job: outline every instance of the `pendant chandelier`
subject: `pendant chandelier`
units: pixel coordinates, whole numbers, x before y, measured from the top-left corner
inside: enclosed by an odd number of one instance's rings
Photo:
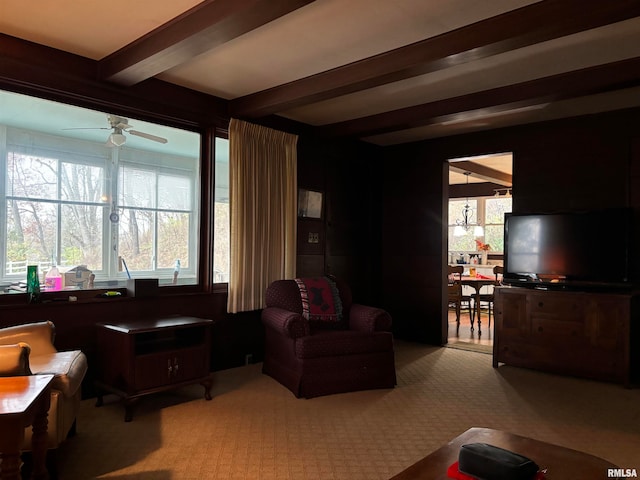
[[[462,236],[466,235],[470,228],[474,226],[474,236],[481,236],[484,234],[482,226],[478,225],[473,225],[474,223],[474,212],[472,208],[469,204],[469,197],[467,196],[465,204],[462,210],[462,218],[457,220],[456,221],[456,225],[454,229],[454,236]],[[468,190],[470,172],[467,171],[463,173],[466,177],[467,192]]]

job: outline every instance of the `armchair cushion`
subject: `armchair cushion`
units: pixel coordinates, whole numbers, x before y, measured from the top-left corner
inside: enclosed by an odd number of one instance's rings
[[[310,330],[309,323],[298,313],[274,307],[263,310],[262,316],[262,320],[265,326],[273,329],[283,335],[289,338],[299,338],[310,334]]]
[[[27,343],[31,349],[31,356],[55,353],[57,349],[54,347],[55,333],[55,328],[52,322],[48,321],[19,325],[0,329],[0,344],[16,344],[20,342]]]
[[[298,286],[303,310],[302,316],[311,322],[331,322],[336,323],[341,322],[343,313],[342,308],[342,304],[337,286],[329,277],[312,277],[310,278],[296,278],[295,281]]]
[[[353,303],[351,307],[350,316],[350,329],[353,330],[370,332],[379,331],[390,331],[392,324],[392,318],[389,313],[382,309],[374,307],[357,304]]]
[[[385,352],[393,349],[392,340],[392,336],[390,332],[381,332],[375,335],[367,332],[347,331],[331,331],[316,335],[312,335],[299,339],[295,344],[295,353],[298,359],[304,359],[326,357],[331,357],[362,354],[370,354],[376,352]]]
[[[53,374],[54,378],[51,385],[52,389],[59,390],[65,397],[70,398],[77,392],[87,371],[88,366],[85,354],[77,350],[75,351],[65,351],[52,354],[39,355],[31,357],[31,369],[34,374]]]
[[[16,344],[0,345],[0,376],[12,376],[31,375],[29,360],[30,349],[29,345],[23,342],[20,342]]]
[[[303,317],[305,313],[305,309],[298,281],[304,279],[298,279],[294,280],[278,280],[273,282],[267,289],[265,298],[267,307],[275,307],[292,312],[297,313]],[[327,321],[310,317],[308,320],[310,330],[341,330],[348,329],[349,321],[349,311],[351,307],[351,294],[349,288],[339,280],[331,278],[327,278],[338,292],[337,299],[341,304],[341,315],[332,321]]]

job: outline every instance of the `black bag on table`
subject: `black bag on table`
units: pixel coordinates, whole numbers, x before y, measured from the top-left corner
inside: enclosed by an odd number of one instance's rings
[[[538,465],[528,458],[516,453],[492,445],[481,443],[470,443],[462,446],[459,453],[459,459],[458,470],[462,473],[475,477],[481,480],[533,480],[539,469]]]

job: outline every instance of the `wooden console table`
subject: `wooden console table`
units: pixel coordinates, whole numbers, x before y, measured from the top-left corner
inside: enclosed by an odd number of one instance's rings
[[[598,380],[622,383],[629,388],[638,375],[637,363],[633,358],[640,344],[640,330],[638,326],[638,309],[634,307],[634,295],[629,294],[583,291],[550,291],[513,287],[497,287],[495,291],[493,367],[498,367],[499,363]]]
[[[608,470],[617,467],[605,460],[582,452],[501,431],[483,428],[471,428],[442,447],[395,476],[390,480],[415,480],[419,479],[440,480],[448,480],[447,473],[448,467],[458,460],[459,451],[462,444],[475,443],[485,443],[506,449],[525,456],[536,462],[541,469],[547,469],[546,480],[578,479],[583,480],[601,480],[607,478]]]
[[[50,385],[54,375],[32,375],[30,376],[0,377],[0,433],[0,451],[2,459],[0,467],[0,480],[21,479],[20,469],[21,465],[20,455],[24,437],[24,429],[31,424],[33,431],[32,440],[32,450],[33,466],[32,479],[48,479],[48,474],[45,466],[47,446],[47,418],[50,405]]]
[[[211,390],[213,382],[210,372],[210,327],[214,321],[195,317],[175,316],[167,318],[136,320],[98,325],[97,345],[98,349],[98,379],[95,383],[98,394],[96,406],[103,406],[103,393],[113,393],[121,397],[125,405],[125,421],[131,421],[134,404],[143,396],[196,383],[202,384],[205,389],[205,400],[211,400]]]

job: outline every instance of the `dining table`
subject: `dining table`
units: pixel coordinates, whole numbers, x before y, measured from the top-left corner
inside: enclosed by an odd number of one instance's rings
[[[499,278],[498,281],[495,277],[491,277],[478,275],[474,276],[461,276],[461,285],[466,286],[472,287],[475,291],[474,296],[474,301],[478,306],[477,311],[478,329],[480,333],[481,327],[481,314],[479,306],[479,296],[483,287],[490,286],[494,286],[499,285]]]

